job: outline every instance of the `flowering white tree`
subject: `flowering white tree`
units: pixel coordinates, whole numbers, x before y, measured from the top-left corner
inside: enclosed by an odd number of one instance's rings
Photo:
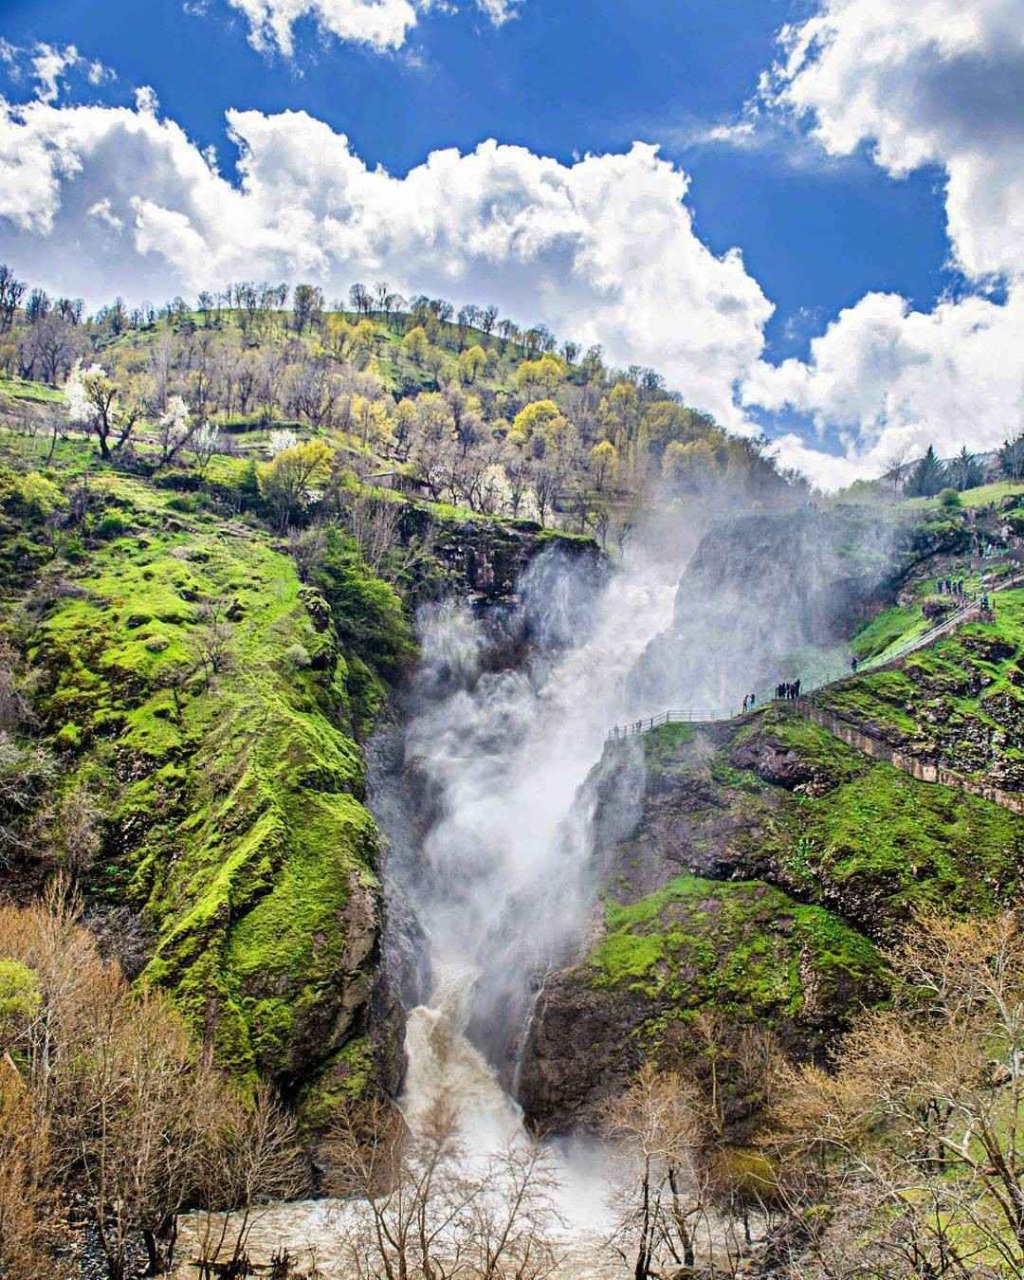
[[[169,398],[166,412],[158,419],[158,437],[161,450],[159,465],[163,466],[171,462],[183,448],[187,446],[200,426],[199,420],[192,418],[188,405],[181,395],[174,395]]]
[[[196,468],[200,475],[204,475],[214,454],[225,451],[225,442],[217,428],[208,422],[203,422],[201,426],[193,433],[188,443],[188,447],[195,461]]]
[[[96,363],[83,370],[80,362],[76,362],[69,376],[65,389],[67,407],[70,423],[96,436],[102,458],[109,460],[114,452],[127,443],[142,413],[143,403],[137,387],[131,384],[121,385]]]
[[[272,459],[284,452],[294,448],[298,443],[298,438],[295,432],[289,429],[279,429],[271,432],[268,439],[267,450],[268,457]]]

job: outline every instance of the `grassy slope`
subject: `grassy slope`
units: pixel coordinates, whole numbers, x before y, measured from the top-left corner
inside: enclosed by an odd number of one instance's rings
[[[783,892],[761,882],[718,882],[683,874],[640,902],[626,906],[608,904],[604,936],[588,957],[597,986],[627,986],[659,1001],[668,1000],[676,1017],[703,1006],[767,1022],[778,1016],[798,1017],[805,1005],[805,963],[814,967],[816,985],[826,982],[828,1002],[842,1001],[843,994],[880,979],[883,965],[871,943],[823,908],[800,904]]]
[[[690,874],[679,876],[638,901],[609,901],[603,937],[590,950],[584,969],[595,987],[643,994],[654,1012],[644,1031],[658,1042],[668,1026],[704,1008],[724,1009],[735,1018],[785,1026],[808,1015],[808,1002],[840,1019],[845,1007],[884,991],[884,965],[874,945],[914,910],[933,908],[988,912],[1011,904],[1019,893],[1024,862],[1024,820],[989,802],[915,780],[886,765],[869,760],[786,708],[769,708],[729,733],[715,746],[693,725],[668,725],[644,737],[648,782],[647,815],[672,794],[685,799],[682,822],[672,819],[655,830],[684,832],[695,862],[710,849],[732,861],[739,879],[709,879]],[[783,785],[750,759],[798,764],[799,785]],[[684,865],[691,859],[682,848],[676,852]]]
[[[909,657],[896,668],[869,674],[823,691],[818,698],[822,705],[849,719],[871,727],[925,755],[936,757],[965,773],[982,778],[995,776],[1017,789],[1024,781],[1024,669],[1020,664],[1024,632],[1024,589],[1011,589],[994,595],[995,621],[969,624]],[[900,620],[893,610],[873,623],[876,633],[887,627],[894,633]]]
[[[77,535],[44,573],[43,595],[55,598],[27,635],[29,655],[42,680],[39,705],[45,727],[63,758],[66,787],[86,780],[112,814],[104,861],[91,871],[89,891],[93,899],[140,908],[155,936],[147,977],[165,985],[217,1048],[218,1058],[243,1076],[257,1068],[289,1081],[330,1057],[357,1028],[349,1025],[351,1010],[366,993],[366,970],[375,941],[376,829],[363,799],[364,765],[354,727],[378,699],[376,676],[356,657],[339,651],[326,602],[299,583],[293,562],[258,527],[207,512],[196,501],[108,471],[90,481],[97,511],[88,518],[85,545]],[[225,652],[217,673],[196,669],[210,636],[206,611],[219,610]]]

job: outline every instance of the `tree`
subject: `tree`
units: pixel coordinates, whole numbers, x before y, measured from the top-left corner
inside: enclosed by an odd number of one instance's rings
[[[295,1126],[266,1083],[260,1083],[250,1104],[225,1091],[219,1100],[222,1110],[216,1126],[210,1134],[198,1180],[203,1210],[199,1235],[200,1266],[226,1261],[230,1274],[252,1274],[238,1269],[244,1262],[250,1234],[258,1218],[260,1206],[299,1195],[307,1188],[308,1178]],[[215,1214],[212,1210],[220,1205],[232,1211]]]
[[[35,288],[31,291],[25,306],[25,317],[30,325],[35,325],[47,317],[51,313],[52,302],[48,294],[40,288]]]
[[[359,315],[369,315],[373,306],[373,297],[370,291],[365,285],[358,283],[352,286],[349,293],[351,308]]]
[[[430,345],[426,330],[418,325],[408,331],[402,340],[402,350],[416,365],[422,365]]]
[[[84,302],[82,298],[73,299],[61,297],[56,300],[55,307],[56,312],[65,323],[74,326],[81,325],[84,313]]]
[[[898,494],[907,476],[908,466],[909,445],[902,444],[895,447],[889,454],[884,464],[885,469],[881,478],[892,482],[894,494]]]
[[[138,387],[125,380],[118,381],[108,375],[101,366],[95,364],[86,369],[76,364],[66,386],[67,409],[71,423],[96,436],[102,458],[108,461],[115,452],[127,443],[142,413],[143,406]]]
[[[1024,1118],[1024,952],[1018,919],[1009,915],[965,922],[927,915],[916,922],[905,943],[890,955],[895,980],[891,1006],[865,1014],[844,1043],[833,1074],[812,1066],[793,1069],[775,1109],[776,1130],[768,1141],[780,1169],[793,1215],[803,1218],[809,1203],[831,1206],[814,1231],[801,1233],[789,1275],[804,1277],[843,1275],[954,1278],[1024,1273],[1024,1167],[1020,1159],[1019,1136]]]
[[[984,469],[978,459],[963,446],[960,452],[949,464],[947,468],[947,477],[950,484],[956,491],[961,492],[980,486],[984,481]]]
[[[1012,480],[1019,480],[1024,479],[1024,431],[1012,439],[1004,442],[998,453],[998,461],[1003,475]]]
[[[323,359],[311,362],[304,362],[295,367],[289,374],[285,395],[285,402],[289,412],[307,420],[315,429],[327,428],[334,424],[342,387],[341,381],[328,360]]]
[[[34,1098],[10,1058],[0,1060],[0,1275],[7,1280],[32,1280],[56,1274],[48,1247],[48,1223],[52,1221],[57,1209],[50,1185],[52,1173],[48,1123],[39,1117]],[[11,1009],[14,962],[0,961],[0,1031],[6,1044],[18,1029],[4,1013]],[[17,965],[26,983],[25,990],[38,1000],[38,988],[31,970],[21,964]],[[25,1005],[25,1017],[31,1016],[30,1007]]]
[[[168,402],[166,412],[159,417],[157,424],[157,436],[160,449],[159,466],[168,465],[189,444],[199,427],[199,418],[193,418],[186,402],[180,395],[173,395]]]
[[[609,441],[601,441],[590,450],[590,463],[596,489],[600,492],[604,489],[606,482],[614,477],[618,466],[618,455],[614,445]]]
[[[391,1104],[376,1101],[342,1112],[325,1146],[332,1192],[360,1201],[363,1210],[347,1242],[347,1260],[354,1280],[410,1280],[414,1277],[463,1277],[474,1280],[543,1280],[551,1275],[558,1259],[551,1238],[557,1219],[552,1203],[553,1180],[543,1148],[521,1136],[475,1168],[467,1159],[451,1103],[443,1091],[410,1127]]]
[[[650,1062],[641,1069],[626,1093],[606,1106],[603,1118],[604,1133],[621,1148],[626,1161],[616,1236],[624,1261],[631,1251],[634,1280],[646,1280],[661,1273],[658,1252],[676,1253],[676,1264],[692,1268],[696,1259],[693,1218],[700,1212],[699,1180],[694,1156],[701,1140],[701,1105],[693,1090],[674,1074],[662,1073]]]
[[[464,381],[471,384],[476,382],[481,373],[487,368],[487,353],[482,347],[476,345],[463,351],[459,357],[459,367],[460,375]]]
[[[274,509],[283,528],[290,517],[302,513],[320,497],[320,491],[329,479],[335,452],[321,440],[312,440],[283,450],[269,462],[257,465],[257,478],[260,491]]]
[[[320,322],[324,307],[324,293],[319,287],[307,284],[300,284],[295,287],[293,295],[293,310],[294,326],[297,332],[301,333],[306,329],[312,327]]]
[[[564,381],[566,374],[566,367],[562,360],[550,354],[546,354],[537,361],[524,361],[516,371],[514,380],[517,387],[528,394],[538,393],[544,398],[551,398]]]
[[[5,264],[0,264],[0,334],[7,332],[13,327],[15,317],[26,287],[24,283],[16,279],[12,270]]]
[[[929,445],[925,454],[914,466],[905,485],[904,492],[909,497],[931,497],[936,495],[947,485],[946,466],[939,459],[933,446]]]
[[[131,1237],[141,1232],[151,1246],[149,1274],[161,1274],[170,1263],[174,1217],[197,1178],[200,1149],[207,1124],[221,1113],[214,1096],[217,1084],[183,1023],[158,994],[133,991],[116,966],[99,958],[95,941],[79,922],[79,905],[59,879],[48,893],[46,904],[23,909],[0,905],[0,952],[31,977],[30,997],[12,1012],[12,1001],[0,999],[7,1063],[17,1063],[18,1086],[30,1094],[32,1122],[40,1143],[47,1141],[54,1173],[72,1177],[91,1219],[111,1280],[125,1280]],[[0,1066],[0,1114],[15,1079]],[[31,1183],[22,1164],[22,1182],[31,1192]],[[17,1167],[18,1154],[7,1149]]]
[[[54,312],[37,321],[25,334],[20,345],[21,359],[24,376],[34,378],[55,387],[69,372],[76,358],[77,347],[72,326]]]

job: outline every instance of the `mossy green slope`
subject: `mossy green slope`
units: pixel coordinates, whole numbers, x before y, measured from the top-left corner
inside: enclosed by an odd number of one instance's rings
[[[356,735],[384,698],[382,679],[358,653],[360,630],[379,642],[381,627],[390,628],[389,660],[408,651],[409,637],[400,603],[386,584],[369,578],[357,554],[342,557],[324,588],[336,587],[349,612],[350,647],[343,647],[329,600],[299,581],[293,561],[257,526],[174,509],[174,499],[138,481],[112,475],[95,482],[106,490],[103,521],[117,536],[95,544],[72,575],[63,567],[49,594],[56,597],[30,636],[29,657],[43,676],[38,707],[66,759],[68,783],[84,775],[106,792],[112,816],[103,864],[93,868],[87,885],[91,899],[135,907],[153,930],[146,979],[167,987],[224,1064],[242,1077],[259,1070],[292,1087],[324,1066],[363,1026],[379,929],[376,827],[364,801],[365,771]]]
[[[1024,790],[1024,589],[1010,588],[993,596],[994,618],[969,623],[892,667],[835,685],[815,696],[822,707],[920,757],[935,760],[963,774],[1014,791]],[[898,621],[893,615],[882,615],[873,626],[877,632]]]
[[[781,891],[761,882],[718,882],[684,874],[632,905],[608,904],[605,915],[605,934],[587,958],[596,985],[638,990],[677,1019],[705,1007],[762,1023],[838,1011],[882,988],[883,965],[871,942],[821,907],[800,904]]]
[[[644,738],[648,790],[641,824],[618,856],[619,875],[628,881],[631,867],[660,857],[661,873],[676,864],[718,878],[739,874],[763,878],[803,900],[827,906],[876,938],[884,938],[914,911],[942,906],[964,911],[991,911],[1005,907],[1019,890],[1024,872],[1024,818],[985,799],[920,781],[887,764],[866,757],[788,707],[768,708],[739,725],[720,726],[706,732],[690,726],[665,726]]]

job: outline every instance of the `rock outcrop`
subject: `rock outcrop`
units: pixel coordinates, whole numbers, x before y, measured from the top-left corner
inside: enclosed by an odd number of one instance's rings
[[[671,1062],[700,1050],[702,1017],[723,1017],[737,1035],[743,1026],[769,1027],[795,1056],[817,1055],[825,1050],[859,1007],[885,992],[885,966],[877,946],[890,940],[912,911],[932,904],[986,910],[1011,902],[1021,885],[1024,819],[977,797],[918,781],[882,762],[872,761],[788,708],[773,708],[726,725],[667,725],[636,740],[608,748],[596,823],[595,872],[606,894],[581,957],[548,977],[537,999],[519,1071],[519,1098],[537,1128],[562,1130],[593,1123],[603,1099],[619,1091],[644,1060]]]

